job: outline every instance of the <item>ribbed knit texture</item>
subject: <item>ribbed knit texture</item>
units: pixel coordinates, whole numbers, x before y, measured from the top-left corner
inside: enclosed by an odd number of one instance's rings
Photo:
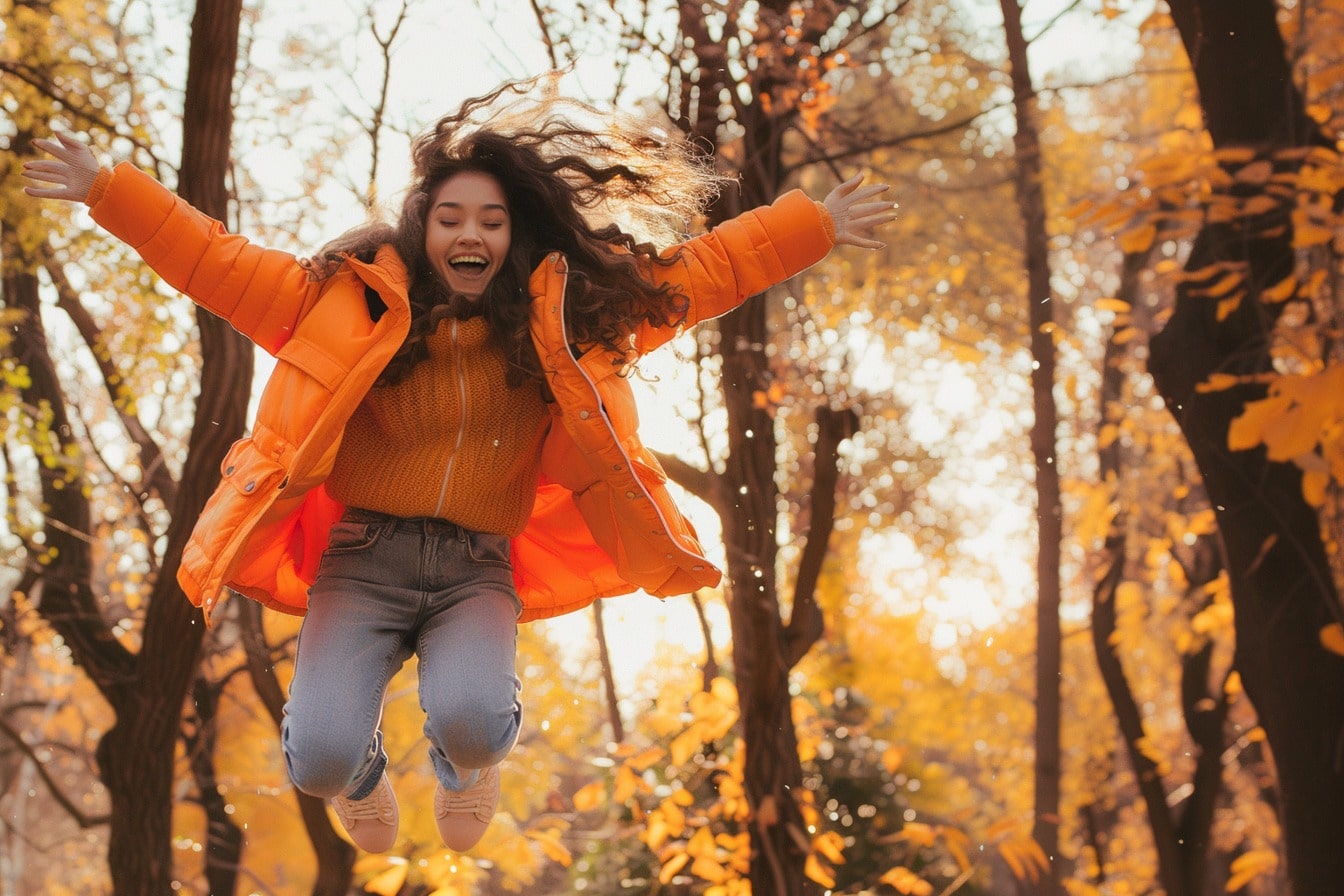
[[[326,486],[331,495],[347,505],[405,517],[440,517],[477,531],[515,536],[523,530],[535,501],[542,443],[551,417],[535,383],[512,389],[505,382],[506,362],[501,352],[488,341],[485,321],[478,317],[463,321],[445,320],[427,341],[429,358],[416,365],[400,384],[373,388],[350,419]]]

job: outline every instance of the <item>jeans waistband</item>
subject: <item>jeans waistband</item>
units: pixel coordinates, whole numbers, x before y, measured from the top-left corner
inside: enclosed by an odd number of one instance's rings
[[[341,519],[352,522],[377,525],[385,530],[396,529],[430,535],[466,535],[471,531],[447,519],[432,517],[404,517],[356,507],[347,507]]]

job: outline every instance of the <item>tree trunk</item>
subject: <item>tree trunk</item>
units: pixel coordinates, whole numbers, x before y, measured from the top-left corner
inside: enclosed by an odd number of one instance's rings
[[[303,823],[315,855],[318,870],[310,896],[346,896],[353,882],[353,865],[357,850],[333,828],[324,800],[294,789],[295,795]],[[278,730],[282,722],[285,693],[275,673],[272,650],[265,637],[262,605],[250,600],[239,601],[239,623],[249,677],[259,699]]]
[[[175,893],[171,859],[172,776],[183,702],[197,672],[204,627],[199,612],[187,602],[175,580],[182,549],[207,498],[220,479],[219,466],[231,443],[243,434],[252,374],[251,346],[227,324],[203,312],[197,313],[202,353],[202,375],[193,428],[160,572],[148,606],[135,683],[118,689],[117,720],[98,745],[99,765],[113,805],[108,859],[117,896],[148,896]],[[199,0],[193,20],[184,113],[183,154],[178,190],[182,197],[221,221],[226,217],[228,193],[225,186],[232,119],[232,86],[241,17],[241,0]]]
[[[1338,599],[1315,511],[1302,497],[1300,470],[1294,464],[1269,461],[1263,449],[1232,452],[1228,447],[1229,426],[1248,402],[1264,396],[1265,386],[1250,382],[1222,391],[1198,392],[1196,387],[1212,373],[1263,374],[1273,370],[1270,341],[1283,304],[1260,302],[1260,290],[1292,274],[1295,262],[1292,221],[1285,208],[1256,219],[1208,222],[1197,236],[1185,268],[1192,271],[1223,261],[1244,270],[1247,296],[1223,322],[1215,318],[1215,303],[1187,282],[1178,286],[1173,317],[1151,341],[1150,369],[1161,394],[1190,445],[1216,513],[1228,563],[1236,621],[1236,665],[1258,713],[1278,769],[1289,879],[1299,896],[1335,891],[1344,877],[1344,814],[1344,779],[1340,761],[1344,730],[1344,660],[1320,647],[1319,630],[1338,618]],[[1194,69],[1206,125],[1215,148],[1248,147],[1273,163],[1278,171],[1291,171],[1293,163],[1273,156],[1275,150],[1325,143],[1314,123],[1305,115],[1277,25],[1274,0],[1171,0],[1169,5]]]
[[[1059,474],[1056,462],[1057,438],[1057,409],[1054,398],[1055,362],[1052,303],[1040,143],[1035,118],[1037,110],[1018,0],[1001,0],[1013,87],[1016,120],[1014,173],[1018,204],[1023,222],[1031,351],[1034,363],[1032,377],[1034,419],[1031,438],[1035,467],[1038,533],[1037,576],[1038,580],[1034,804],[1034,837],[1049,859],[1052,874],[1043,876],[1036,889],[1041,894],[1059,893],[1059,836],[1061,693],[1060,555],[1063,532]]]

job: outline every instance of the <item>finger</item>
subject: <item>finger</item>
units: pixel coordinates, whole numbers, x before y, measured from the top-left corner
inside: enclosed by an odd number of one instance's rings
[[[846,223],[849,230],[862,231],[870,231],[893,222],[896,218],[895,214],[889,210],[883,212],[864,215],[850,216]]]
[[[874,197],[878,196],[885,192],[889,189],[889,185],[883,184],[872,184],[857,190],[851,195],[851,199],[854,204],[866,203]]]
[[[877,214],[885,212],[895,213],[896,204],[882,200],[881,202],[865,202],[856,204],[850,207],[851,214]]]
[[[47,138],[35,138],[32,142],[33,146],[48,154],[57,154],[61,149],[61,145],[57,142]]]
[[[876,250],[886,248],[886,244],[881,241],[873,239],[865,238],[851,234],[839,241],[843,244],[859,248]]]
[[[63,199],[70,198],[68,188],[62,187],[42,187],[26,185],[22,188],[25,194],[38,198]]]
[[[64,172],[53,170],[40,169],[25,167],[22,173],[26,177],[33,180],[41,181],[45,183],[54,183],[65,184],[65,179]]]

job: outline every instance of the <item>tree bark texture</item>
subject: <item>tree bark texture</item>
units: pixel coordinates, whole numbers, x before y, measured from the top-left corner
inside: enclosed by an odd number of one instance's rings
[[[1269,461],[1263,449],[1232,452],[1228,447],[1229,426],[1248,402],[1265,396],[1265,386],[1250,382],[1225,390],[1199,393],[1195,387],[1215,372],[1248,376],[1273,370],[1270,342],[1283,304],[1260,302],[1259,292],[1294,272],[1292,220],[1286,208],[1252,219],[1208,222],[1197,236],[1185,268],[1190,272],[1223,261],[1244,269],[1248,296],[1223,322],[1215,318],[1215,302],[1183,282],[1177,289],[1174,314],[1151,342],[1150,370],[1163,398],[1188,440],[1216,514],[1227,560],[1236,619],[1236,665],[1258,713],[1278,769],[1288,876],[1298,896],[1336,891],[1344,874],[1344,814],[1344,659],[1321,648],[1319,631],[1339,617],[1338,594],[1328,563],[1317,514],[1302,496],[1300,469],[1291,464]],[[1216,149],[1248,147],[1271,161],[1280,172],[1293,166],[1272,154],[1275,150],[1319,144],[1324,139],[1304,112],[1277,24],[1274,0],[1172,0],[1169,5],[1195,73],[1206,126]]]
[[[729,443],[725,470],[717,484],[714,504],[722,519],[726,548],[733,665],[745,754],[744,787],[752,809],[750,883],[756,896],[793,896],[820,891],[803,873],[811,842],[798,802],[802,792],[802,772],[791,708],[789,674],[792,666],[821,634],[806,609],[813,595],[803,595],[804,612],[795,628],[782,620],[777,569],[777,523],[779,490],[775,479],[778,439],[772,415],[755,400],[769,373],[766,297],[757,295],[717,322]],[[740,204],[725,194],[711,211],[709,224],[720,223],[738,210],[772,202],[785,183],[781,143],[797,110],[788,108],[770,113],[754,102],[736,107],[737,122],[743,127]],[[683,1],[679,6],[681,28],[699,64],[696,78],[683,80],[681,96],[669,102],[680,110],[679,126],[703,147],[717,149],[719,132],[718,97],[738,92],[725,66],[726,50],[710,36],[699,5]],[[787,18],[788,4],[773,0],[763,5],[762,19]],[[758,95],[774,88],[773,84],[753,82],[750,89]],[[817,460],[817,465],[835,464],[835,455]]]
[[[316,859],[317,871],[310,896],[347,896],[353,883],[353,865],[357,851],[332,825],[325,800],[311,796],[295,789],[294,793],[302,820]],[[285,694],[274,669],[275,653],[265,637],[262,605],[250,600],[238,601],[240,636],[243,644],[249,678],[258,697],[279,732],[282,723]]]
[[[195,418],[160,573],[148,604],[135,686],[121,692],[116,721],[99,744],[98,761],[113,804],[108,858],[116,896],[153,896],[174,893],[170,845],[174,760],[184,701],[197,673],[204,626],[200,613],[187,602],[175,580],[183,548],[205,501],[219,481],[219,466],[231,443],[243,434],[253,369],[250,345],[226,323],[198,311],[202,358],[202,374]],[[188,201],[221,221],[226,218],[228,194],[225,183],[232,121],[232,90],[241,17],[241,0],[199,0],[193,19],[184,111],[183,154],[177,191]]]
[[[1034,802],[1034,837],[1049,859],[1052,871],[1037,883],[1037,893],[1059,893],[1059,850],[1061,693],[1060,561],[1063,532],[1059,473],[1056,462],[1058,413],[1053,392],[1056,368],[1045,204],[1042,186],[1042,159],[1036,119],[1038,105],[1030,71],[1018,0],[1001,0],[1014,95],[1016,129],[1014,135],[1016,195],[1023,223],[1031,354],[1033,359],[1032,384],[1034,418],[1030,437],[1035,464],[1038,536],[1037,577],[1038,582]]]

